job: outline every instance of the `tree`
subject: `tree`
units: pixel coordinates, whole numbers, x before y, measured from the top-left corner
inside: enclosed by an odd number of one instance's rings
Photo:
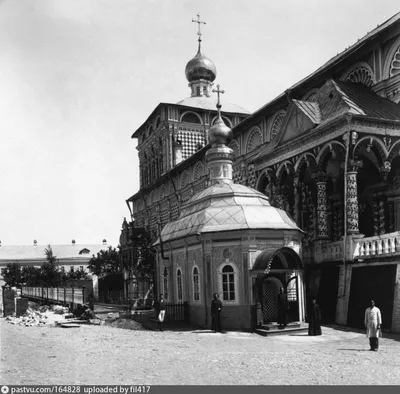
[[[12,287],[17,286],[21,286],[22,282],[22,274],[21,265],[17,263],[11,263],[7,264],[5,273],[3,274],[3,278],[5,282],[5,284]]]
[[[57,259],[53,252],[53,251],[50,245],[44,251],[46,257],[46,261],[42,263],[41,270],[41,280],[42,284],[48,286],[57,287],[61,280],[61,273],[56,264]]]
[[[23,266],[21,271],[22,277],[22,284],[23,284],[27,286],[33,286],[31,287],[38,286],[41,282],[41,269],[33,266],[25,266],[27,265]]]
[[[102,250],[96,254],[98,255],[93,257],[89,262],[88,267],[92,273],[97,274],[95,275],[101,276],[110,273],[115,273],[120,272],[119,261],[119,252],[117,249],[110,246],[107,250]]]

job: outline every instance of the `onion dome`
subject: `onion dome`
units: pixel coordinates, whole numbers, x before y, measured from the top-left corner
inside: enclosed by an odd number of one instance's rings
[[[199,43],[199,48],[197,53],[195,57],[188,62],[185,69],[185,74],[188,81],[191,82],[202,79],[212,82],[215,80],[217,73],[215,64],[211,60],[204,56],[201,52],[200,41]]]
[[[220,145],[228,145],[232,141],[233,135],[232,130],[225,124],[220,115],[219,115],[213,126],[208,130],[208,139],[211,146]]]

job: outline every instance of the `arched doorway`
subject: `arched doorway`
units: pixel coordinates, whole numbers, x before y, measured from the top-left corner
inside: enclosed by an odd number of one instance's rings
[[[278,309],[278,296],[280,288],[283,287],[287,295],[288,303],[288,318],[289,322],[301,322],[305,321],[305,301],[303,279],[304,281],[303,268],[301,260],[297,253],[291,248],[284,247],[277,250],[261,252],[256,259],[253,269],[253,271],[258,271],[257,279],[258,287],[258,303],[261,314],[263,324],[273,323],[277,321]]]
[[[262,296],[261,301],[263,318],[263,322],[266,323],[273,322],[277,321],[277,307],[278,309],[277,300],[279,290],[282,286],[282,282],[278,278],[272,277],[267,277],[262,285]]]

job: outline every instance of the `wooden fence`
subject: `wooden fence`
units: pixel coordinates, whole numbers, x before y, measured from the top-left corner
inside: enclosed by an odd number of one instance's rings
[[[79,288],[67,287],[50,288],[42,287],[29,287],[23,286],[21,292],[21,296],[37,300],[56,303],[70,304],[71,303],[75,305],[78,304],[83,304],[87,301],[86,297],[85,288],[83,287]]]

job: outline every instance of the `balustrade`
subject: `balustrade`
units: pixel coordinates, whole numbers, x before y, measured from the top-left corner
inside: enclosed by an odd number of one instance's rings
[[[392,254],[400,251],[400,232],[395,232],[377,236],[369,237],[358,240],[355,244],[354,258],[364,258],[373,257],[379,255]]]

